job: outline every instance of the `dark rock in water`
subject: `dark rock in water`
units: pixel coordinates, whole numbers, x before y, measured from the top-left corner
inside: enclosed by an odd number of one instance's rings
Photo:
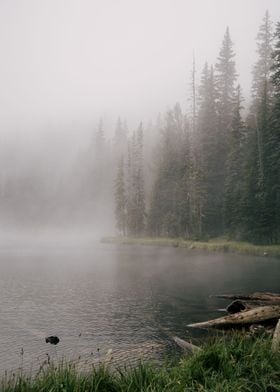
[[[46,343],[48,343],[56,345],[58,344],[60,340],[59,339],[57,336],[50,336],[45,338]]]
[[[233,314],[246,310],[246,304],[239,300],[235,300],[230,304],[228,305],[226,309],[228,313]]]

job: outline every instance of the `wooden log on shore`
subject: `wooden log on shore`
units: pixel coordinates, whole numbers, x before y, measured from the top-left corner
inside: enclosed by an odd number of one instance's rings
[[[245,311],[232,314],[227,316],[193,324],[189,324],[188,327],[209,328],[219,328],[221,329],[233,327],[240,327],[252,324],[258,324],[266,321],[273,320],[278,320],[280,317],[280,306],[273,305],[271,306],[264,306],[258,307]]]
[[[202,350],[201,348],[175,336],[173,339],[177,345],[181,348],[186,352],[189,354],[193,354],[198,352]]]
[[[272,351],[276,352],[276,351],[280,350],[280,319],[279,319],[274,332],[272,342]]]
[[[280,293],[260,292],[255,292],[255,293],[248,295],[230,294],[226,294],[212,295],[212,297],[227,299],[235,300],[254,301],[259,301],[280,303]]]
[[[232,314],[252,309],[258,307],[262,306],[275,305],[280,305],[280,302],[275,301],[271,301],[251,300],[245,300],[247,301],[241,300],[234,300],[226,307],[226,311],[231,314]]]

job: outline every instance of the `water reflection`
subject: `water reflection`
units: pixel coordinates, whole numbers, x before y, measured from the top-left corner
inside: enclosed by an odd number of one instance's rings
[[[216,309],[226,306],[223,300],[208,297],[211,295],[226,292],[279,291],[278,274],[279,260],[226,254],[204,253],[176,248],[159,248],[139,246],[95,245],[95,247],[84,249],[27,249],[2,251],[0,255],[0,294],[1,302],[0,369],[14,369],[24,362],[25,366],[35,366],[49,355],[55,358],[63,356],[69,359],[78,356],[97,356],[99,352],[105,352],[110,348],[124,351],[147,342],[160,342],[167,339],[169,335],[178,335],[183,338],[190,334],[197,335],[200,331],[187,331],[186,324],[221,315]],[[50,335],[57,335],[61,340],[58,346],[51,347],[45,343],[44,338]],[[23,347],[24,353],[24,360],[20,354]]]

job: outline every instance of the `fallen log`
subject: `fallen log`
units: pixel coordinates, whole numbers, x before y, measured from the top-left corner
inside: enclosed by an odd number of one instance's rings
[[[280,293],[260,292],[256,292],[254,293],[249,295],[231,294],[226,294],[212,295],[211,297],[236,300],[255,301],[264,301],[280,303]]]
[[[276,305],[280,304],[280,302],[276,301],[250,300],[243,301],[245,300],[234,300],[226,307],[226,311],[231,314],[237,313],[243,311],[252,309],[257,307],[264,306],[272,305]]]
[[[193,354],[198,352],[201,351],[201,348],[175,336],[173,339],[177,345],[185,351],[190,354]]]
[[[227,316],[193,324],[189,324],[188,327],[209,328],[221,328],[221,329],[229,327],[240,327],[252,324],[256,324],[264,322],[270,320],[276,320],[280,318],[280,306],[273,305],[271,306],[266,306],[258,307],[248,310],[241,312],[235,313]]]
[[[280,349],[280,319],[279,319],[274,332],[272,340],[272,351],[276,352],[277,351]]]

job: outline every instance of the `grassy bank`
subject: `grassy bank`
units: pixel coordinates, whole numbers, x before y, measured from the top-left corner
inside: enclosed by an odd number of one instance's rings
[[[140,364],[134,369],[110,372],[104,367],[93,369],[90,373],[84,374],[75,369],[75,365],[63,365],[56,367],[49,365],[45,367],[32,379],[26,376],[20,375],[5,376],[1,382],[1,392],[89,392],[93,391],[108,392],[152,392],[219,391],[223,392],[230,391],[240,391],[265,392],[280,391],[280,353],[271,353],[271,339],[258,339],[234,337],[228,342],[221,340],[212,342],[203,347],[203,350],[194,356],[184,358],[176,364],[163,366],[160,370],[154,365]]]
[[[144,237],[146,238],[124,237],[103,237],[100,242],[109,243],[133,245],[146,245],[163,246],[182,247],[190,249],[196,249],[221,252],[231,252],[259,256],[280,257],[280,245],[271,245],[267,246],[261,245],[256,245],[245,242],[232,241],[228,241],[224,239],[213,239],[206,242],[198,241],[190,241],[178,238],[179,239],[165,238],[152,238]]]

